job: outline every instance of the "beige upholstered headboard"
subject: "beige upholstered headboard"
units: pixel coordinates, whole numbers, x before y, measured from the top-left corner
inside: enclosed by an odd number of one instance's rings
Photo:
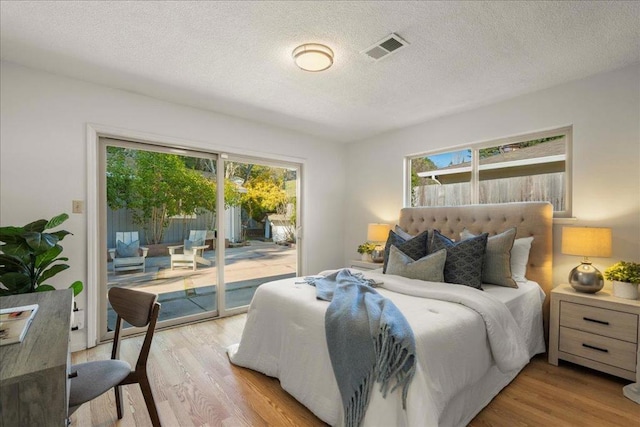
[[[465,228],[475,234],[487,232],[491,236],[502,232],[511,227],[517,227],[516,238],[534,236],[528,262],[526,277],[540,285],[547,295],[544,307],[545,327],[547,324],[550,292],[553,287],[552,280],[552,267],[553,253],[552,230],[553,210],[551,204],[544,202],[523,202],[521,203],[490,204],[458,206],[403,208],[400,213],[399,226],[410,234],[415,235],[427,229],[436,229],[451,239],[460,240],[459,234]]]

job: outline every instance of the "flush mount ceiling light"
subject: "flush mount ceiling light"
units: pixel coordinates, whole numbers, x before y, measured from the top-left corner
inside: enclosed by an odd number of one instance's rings
[[[323,71],[329,68],[333,63],[333,51],[327,46],[320,44],[303,44],[294,49],[292,55],[297,66],[303,70],[313,72]]]

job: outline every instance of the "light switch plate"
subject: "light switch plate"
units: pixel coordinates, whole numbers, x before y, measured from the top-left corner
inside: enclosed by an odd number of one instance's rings
[[[81,200],[73,200],[72,203],[72,212],[75,213],[83,213],[84,207],[84,202]]]

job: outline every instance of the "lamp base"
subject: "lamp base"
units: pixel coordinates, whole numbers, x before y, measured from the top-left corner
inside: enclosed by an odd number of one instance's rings
[[[585,293],[595,293],[601,290],[604,285],[604,279],[601,272],[589,263],[584,262],[572,270],[569,275],[569,281],[572,287],[577,291]]]
[[[623,387],[623,395],[638,404],[640,404],[640,383],[633,383]]]
[[[371,254],[372,258],[373,263],[382,263],[384,260],[384,247],[377,245]]]

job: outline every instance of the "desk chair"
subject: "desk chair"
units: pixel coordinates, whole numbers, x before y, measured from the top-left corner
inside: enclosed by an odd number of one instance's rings
[[[157,301],[157,295],[125,288],[111,288],[108,293],[109,302],[117,314],[115,333],[112,350],[111,359],[100,361],[92,361],[72,366],[69,405],[69,416],[81,405],[114,388],[115,392],[118,419],[123,418],[121,385],[139,383],[153,426],[160,427],[160,422],[147,375],[146,365],[160,307]],[[127,362],[119,359],[122,319],[137,327],[148,326],[143,344],[134,371]]]

